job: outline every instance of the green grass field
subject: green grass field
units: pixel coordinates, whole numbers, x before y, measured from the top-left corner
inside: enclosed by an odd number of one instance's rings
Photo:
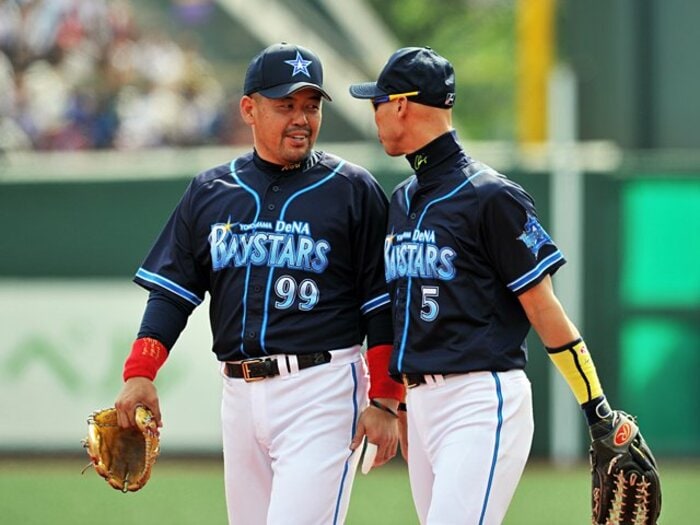
[[[73,457],[61,459],[36,459],[27,460],[0,458],[0,522],[4,525],[91,525],[162,524],[175,525],[226,524],[221,462],[211,459],[187,460],[161,457],[156,465],[148,486],[138,493],[122,494],[110,488],[91,468],[81,475],[81,470],[87,463],[87,458]],[[588,505],[589,482],[587,466],[583,465],[569,469],[554,469],[544,464],[533,462],[527,467],[503,525],[585,525],[590,523]],[[373,471],[367,476],[357,473],[347,525],[418,525],[409,492],[407,473],[401,460],[396,460],[389,465]],[[697,462],[679,463],[662,464],[664,506],[659,525],[700,525],[700,466]]]

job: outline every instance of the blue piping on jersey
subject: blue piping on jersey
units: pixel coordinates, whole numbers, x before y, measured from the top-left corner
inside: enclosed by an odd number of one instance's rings
[[[321,180],[298,191],[289,197],[281,209],[278,220],[282,221],[290,203],[299,196],[305,193],[313,190],[321,186],[334,177],[345,163],[343,159],[331,173]],[[270,267],[265,294],[265,298],[263,314],[263,319],[260,337],[260,345],[263,353],[267,354],[265,343],[265,339],[267,324],[269,304],[270,292],[274,271],[274,267]]]
[[[245,277],[245,281],[243,291],[242,305],[243,311],[241,325],[241,337],[240,352],[246,357],[250,357],[244,349],[244,344],[246,327],[247,311],[247,296],[251,267],[249,264],[246,268]],[[231,174],[234,179],[242,188],[253,196],[256,207],[256,213],[253,220],[253,224],[257,223],[261,208],[261,205],[259,197],[256,192],[242,181],[236,173],[235,166],[235,159],[231,161],[230,166]]]
[[[374,310],[390,303],[389,293],[385,293],[381,295],[372,299],[361,306],[361,310],[362,314],[366,314]]]
[[[412,277],[409,275],[407,279],[405,319],[401,341],[399,348],[399,354],[397,362],[398,371],[401,372],[407,337],[408,327],[410,321],[409,312],[412,283]],[[477,177],[491,170],[490,168],[485,168],[468,177],[465,181],[461,183],[451,191],[441,197],[438,197],[428,203],[423,210],[418,220],[414,229],[419,229],[427,211],[432,205],[452,197]],[[407,215],[410,210],[410,201],[406,192],[407,206]]]
[[[334,514],[333,524],[336,525],[338,522],[338,515],[340,510],[344,486],[349,469],[349,465],[348,463],[354,452],[360,454],[360,449],[357,449],[350,454],[345,462],[336,501],[336,506]],[[358,386],[357,382],[356,363],[351,363],[351,368],[353,384],[353,392],[352,396],[353,404],[353,414],[351,432],[351,441],[356,432],[356,428],[358,417],[357,388]]]
[[[534,268],[519,278],[506,285],[511,291],[515,292],[517,291],[538,278],[550,267],[557,262],[563,259],[563,254],[558,250],[545,258]]]
[[[495,438],[493,454],[489,477],[482,507],[479,525],[483,524],[486,512],[492,486],[500,445],[500,439],[503,421],[503,398],[500,380],[496,372],[491,372],[496,385],[496,391],[498,398],[498,406],[497,415],[498,421]]]
[[[407,184],[406,185],[404,189],[404,196],[406,208],[408,209],[410,205],[410,199],[408,193],[408,191],[410,187],[417,178],[414,174],[413,179]]]
[[[192,293],[176,283],[164,277],[146,270],[142,267],[137,270],[136,275],[139,278],[156,285],[175,294],[193,304],[197,306],[203,302],[203,299],[199,298],[196,294]]]

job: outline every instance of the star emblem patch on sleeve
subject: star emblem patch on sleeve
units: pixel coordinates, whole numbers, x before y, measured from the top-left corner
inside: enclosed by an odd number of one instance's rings
[[[551,238],[534,216],[528,214],[523,233],[516,238],[521,241],[522,241],[533,254],[537,258],[539,250],[544,244],[552,244]]]

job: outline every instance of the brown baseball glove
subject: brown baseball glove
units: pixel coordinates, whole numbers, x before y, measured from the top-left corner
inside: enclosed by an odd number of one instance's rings
[[[654,456],[642,436],[634,418],[621,411],[613,411],[611,417],[591,426],[592,441],[590,451],[592,475],[592,491],[593,525],[656,525],[661,509],[661,490],[659,474]]]
[[[159,454],[159,432],[151,411],[143,406],[137,406],[135,415],[137,426],[128,428],[120,428],[117,422],[117,413],[115,407],[93,412],[88,419],[88,435],[83,442],[95,471],[101,476],[114,488],[123,492],[140,490],[150,478],[151,469]]]

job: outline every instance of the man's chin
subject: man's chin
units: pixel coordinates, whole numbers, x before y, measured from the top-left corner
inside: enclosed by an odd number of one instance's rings
[[[404,154],[403,152],[397,149],[395,149],[391,148],[384,144],[382,144],[383,147],[386,154],[392,157],[398,157]]]
[[[306,146],[308,147],[292,150],[294,151],[287,151],[284,158],[287,164],[292,164],[301,162],[305,160],[309,155],[311,150],[311,146]]]
[[[397,157],[402,155],[403,153],[392,147],[392,145],[388,143],[386,143],[380,138],[382,137],[378,137],[379,142],[383,148],[386,154],[392,157]]]

